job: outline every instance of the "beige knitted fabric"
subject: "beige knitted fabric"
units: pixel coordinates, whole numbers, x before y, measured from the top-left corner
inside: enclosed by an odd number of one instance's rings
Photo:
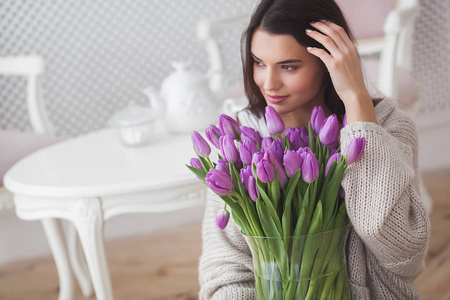
[[[377,103],[375,108],[378,124],[359,122],[348,125],[341,130],[341,146],[343,150],[354,137],[366,137],[366,146],[364,154],[361,159],[348,167],[342,184],[346,194],[347,211],[353,226],[348,239],[348,267],[351,286],[352,299],[403,299],[408,300],[421,298],[412,281],[425,269],[424,261],[430,233],[430,225],[428,216],[419,196],[417,175],[417,139],[414,125],[409,116],[395,108],[395,104],[389,98]],[[210,191],[207,203],[203,224],[203,252],[199,263],[200,299],[255,299],[255,293],[251,253],[237,225],[232,219],[224,230],[220,230],[215,223],[215,216],[218,210],[223,208],[224,202]],[[249,114],[239,116],[243,125],[256,124],[245,119]]]

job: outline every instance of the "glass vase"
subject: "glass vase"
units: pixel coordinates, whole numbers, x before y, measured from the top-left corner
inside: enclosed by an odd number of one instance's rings
[[[347,270],[345,244],[351,225],[325,232],[301,236],[277,237],[261,237],[244,235],[252,253],[257,299],[264,300],[304,300],[321,299],[328,300],[335,299],[346,300],[351,299]]]

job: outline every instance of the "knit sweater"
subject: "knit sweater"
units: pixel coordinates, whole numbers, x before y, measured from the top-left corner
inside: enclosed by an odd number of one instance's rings
[[[385,99],[374,106],[378,123],[360,122],[349,124],[340,131],[340,141],[342,150],[356,137],[364,137],[366,141],[364,153],[360,160],[350,165],[345,172],[342,184],[346,196],[345,201],[352,228],[347,241],[348,245],[347,260],[352,299],[408,299],[421,299],[413,281],[425,268],[424,262],[430,234],[430,221],[419,195],[418,175],[417,138],[414,124],[408,115],[396,108],[393,100]],[[255,299],[255,288],[251,252],[238,226],[231,217],[227,227],[222,231],[215,225],[215,215],[224,205],[223,200],[209,191],[202,228],[203,248],[199,266],[200,299]],[[242,124],[260,131],[264,137],[269,134],[263,120],[256,118],[244,110],[237,115]]]

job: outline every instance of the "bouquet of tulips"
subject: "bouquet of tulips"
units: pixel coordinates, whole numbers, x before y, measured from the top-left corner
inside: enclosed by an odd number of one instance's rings
[[[219,115],[218,126],[210,125],[205,134],[210,143],[220,150],[217,159],[212,162],[210,145],[197,131],[190,134],[197,157],[191,159],[189,169],[224,201],[224,208],[217,213],[216,220],[217,226],[224,230],[230,217],[227,206],[231,209],[233,219],[240,227],[251,249],[253,256],[256,288],[259,299],[350,299],[343,245],[350,226],[346,211],[341,181],[346,167],[360,158],[364,150],[365,138],[355,138],[341,154],[338,141],[339,125],[336,115],[327,117],[320,106],[314,108],[308,128],[284,128],[284,123],[273,107],[267,106],[265,112],[266,124],[271,137],[262,138],[259,132],[249,127],[241,126],[228,115]]]

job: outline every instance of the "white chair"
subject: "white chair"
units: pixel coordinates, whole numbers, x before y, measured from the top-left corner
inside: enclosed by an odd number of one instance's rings
[[[365,71],[367,87],[373,96],[381,95],[397,100],[398,107],[412,114],[418,99],[418,89],[417,82],[412,74],[411,58],[412,54],[412,38],[414,27],[414,20],[418,12],[418,0],[382,0],[378,1],[364,0],[336,0],[344,13],[355,36],[359,53],[362,59],[363,72]]]
[[[47,119],[41,95],[41,78],[44,72],[44,64],[42,58],[35,56],[24,56],[20,57],[6,57],[0,58],[0,75],[7,76],[24,76],[27,81],[26,95],[29,118],[34,132],[21,132],[14,130],[0,130],[0,147],[2,155],[0,157],[0,209],[5,208],[10,208],[13,206],[11,194],[6,191],[3,186],[3,176],[9,167],[26,155],[59,140],[53,136],[53,127]]]
[[[21,132],[17,130],[0,130],[0,148],[2,155],[0,155],[0,209],[5,208],[9,209],[14,207],[12,194],[3,187],[3,177],[7,170],[22,158],[38,150],[61,141],[63,139],[54,136],[54,128],[52,124],[48,119],[42,95],[41,84],[42,78],[45,72],[44,59],[38,56],[17,56],[13,57],[0,57],[0,75],[5,76],[19,76],[24,78],[27,82],[26,91],[26,97],[28,113],[33,132]],[[68,225],[68,238],[71,267],[64,263],[65,259],[58,259],[66,252],[55,250],[65,246],[65,241],[60,239],[61,226],[59,221],[51,220],[47,219],[42,221],[44,230],[55,258],[55,262],[59,271],[61,286],[60,298],[63,298],[72,293],[72,284],[66,284],[72,281],[71,277],[64,276],[64,274],[72,274],[71,268],[73,270],[85,296],[90,296],[94,292],[84,263],[82,263],[81,253],[78,249],[77,238],[74,226]]]
[[[398,107],[413,115],[419,97],[417,83],[412,74],[411,58],[412,50],[412,38],[414,26],[414,19],[418,12],[418,0],[381,0],[377,1],[369,0],[336,0],[344,13],[355,36],[358,50],[362,59],[362,65],[367,87],[373,97],[383,96],[395,99]],[[224,72],[224,56],[218,42],[218,36],[223,33],[238,28],[244,28],[249,21],[250,13],[218,19],[200,20],[197,25],[197,36],[204,44],[208,56],[211,71]],[[230,115],[234,115],[248,104],[243,93],[242,95],[225,100],[223,107],[223,112]],[[211,89],[220,90],[224,84],[226,75],[213,77],[210,82]],[[432,202],[421,179],[420,180],[423,201],[429,213],[432,208]]]

